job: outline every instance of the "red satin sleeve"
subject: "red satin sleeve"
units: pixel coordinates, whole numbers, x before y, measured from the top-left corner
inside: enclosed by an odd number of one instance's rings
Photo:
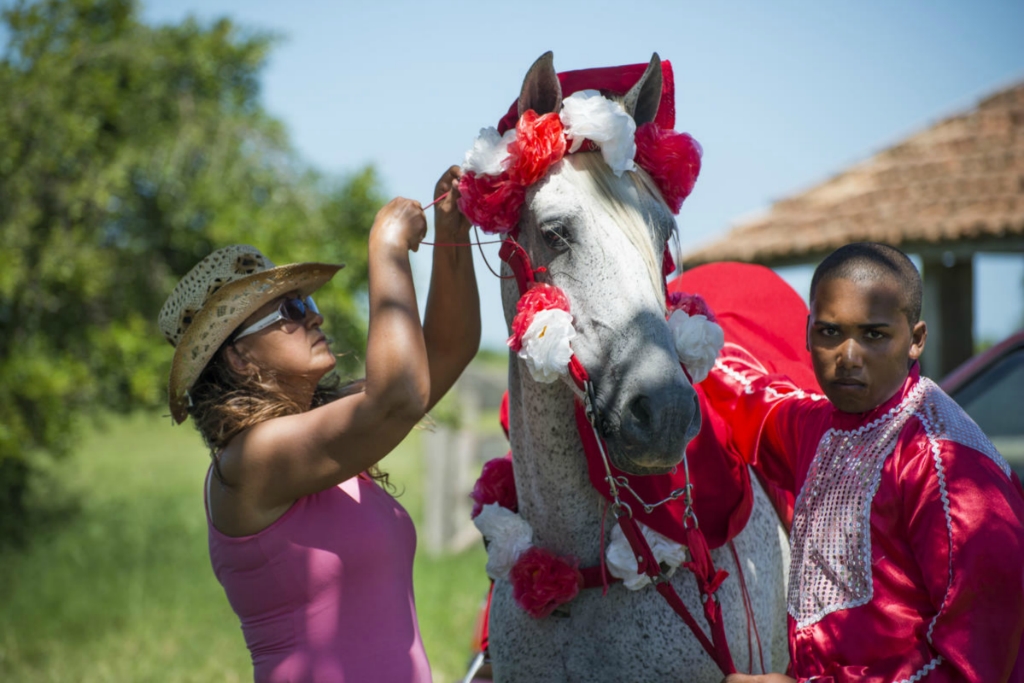
[[[827,402],[804,391],[784,376],[769,374],[761,363],[738,345],[726,344],[709,376],[699,385],[711,407],[729,423],[731,446],[756,470],[788,529],[791,522],[794,497],[805,473],[817,441],[824,431],[824,411],[828,411]]]
[[[969,447],[947,440],[932,444],[920,435],[914,448],[903,453],[918,451],[900,470],[905,515],[911,548],[922,574],[929,595],[938,612],[931,626],[931,646],[944,660],[926,680],[931,681],[960,681],[993,682],[1022,679],[1024,672],[1019,671],[1011,678],[1024,630],[1024,502],[1017,479],[1008,477],[992,459]]]
[[[906,523],[909,546],[933,610],[922,626],[922,647],[929,649],[919,680],[928,683],[999,683],[1024,681],[1024,659],[1018,662],[1024,628],[1024,493],[1015,475],[1008,477],[992,459],[973,449],[951,441],[930,442],[917,430],[907,429],[893,458],[900,491],[901,508],[890,513],[901,515]],[[797,680],[819,683],[869,683],[896,680],[895,672],[906,671],[906,651],[873,662],[868,666],[828,667],[825,676]]]

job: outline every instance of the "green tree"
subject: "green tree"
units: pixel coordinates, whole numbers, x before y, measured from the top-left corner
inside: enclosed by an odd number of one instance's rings
[[[65,453],[75,437],[75,416],[100,409],[126,410],[163,404],[171,350],[155,326],[157,311],[179,277],[211,250],[230,243],[252,243],[278,263],[302,260],[344,261],[350,264],[318,298],[337,348],[355,351],[342,362],[344,374],[356,372],[366,334],[354,298],[365,283],[365,235],[382,200],[372,167],[342,179],[326,178],[303,163],[290,145],[282,125],[265,112],[259,100],[259,75],[274,41],[270,35],[243,31],[226,18],[205,26],[190,18],[179,25],[151,26],[142,23],[133,0],[42,0],[17,2],[0,13],[6,38],[0,71],[0,540],[21,529],[29,453]]]

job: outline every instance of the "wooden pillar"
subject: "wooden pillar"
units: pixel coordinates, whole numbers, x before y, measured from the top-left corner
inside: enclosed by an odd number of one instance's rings
[[[955,256],[951,251],[923,259],[923,302],[922,319],[927,323],[928,337],[922,360],[922,369],[924,374],[938,381],[974,354],[973,325],[973,294],[974,284],[972,259],[971,255]]]

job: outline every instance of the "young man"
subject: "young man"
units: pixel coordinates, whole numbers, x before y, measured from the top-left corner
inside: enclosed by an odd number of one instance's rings
[[[1024,657],[1019,657],[1024,626],[1024,493],[1005,461],[973,421],[933,381],[920,377],[918,364],[928,332],[920,318],[922,285],[918,271],[904,253],[882,244],[862,243],[842,247],[824,260],[813,275],[807,339],[815,374],[825,396],[807,394],[784,377],[769,375],[757,359],[738,346],[727,344],[709,378],[702,385],[715,409],[732,422],[734,444],[775,485],[796,495],[791,533],[792,554],[788,602],[791,669],[797,680],[835,683],[859,681],[969,681],[983,683],[1024,680]],[[732,676],[726,683],[794,681],[786,675]]]

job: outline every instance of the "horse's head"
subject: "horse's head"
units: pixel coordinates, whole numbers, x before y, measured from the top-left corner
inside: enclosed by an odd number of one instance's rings
[[[674,217],[654,182],[642,168],[615,174],[598,151],[568,153],[539,180],[527,188],[515,238],[530,256],[533,267],[547,270],[538,280],[558,286],[568,296],[575,335],[571,348],[592,379],[596,395],[597,428],[605,440],[613,465],[633,474],[661,474],[679,463],[687,444],[700,428],[700,413],[695,392],[682,369],[667,321],[662,263],[664,249],[675,228]],[[536,62],[525,78],[518,103],[520,115],[531,109],[539,115],[562,110],[562,89],[549,52]],[[640,80],[624,95],[616,98],[639,127],[655,118],[662,92],[661,62],[655,54]],[[511,326],[520,293],[514,282],[506,281],[503,291],[505,314]]]

